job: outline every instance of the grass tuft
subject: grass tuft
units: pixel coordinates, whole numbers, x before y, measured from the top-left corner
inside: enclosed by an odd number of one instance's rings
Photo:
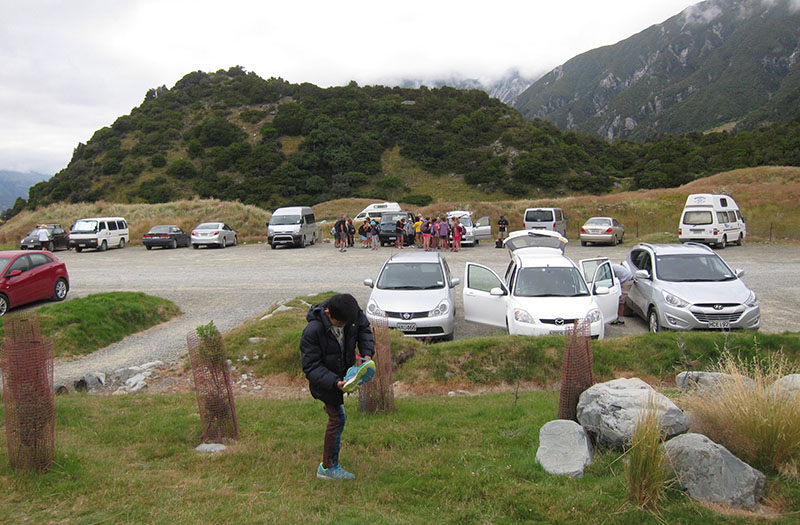
[[[652,394],[648,398],[646,407],[642,410],[632,437],[630,448],[627,452],[628,462],[626,469],[626,478],[629,498],[641,509],[653,510],[657,508],[667,486],[669,476],[662,444],[661,423],[657,405]]]

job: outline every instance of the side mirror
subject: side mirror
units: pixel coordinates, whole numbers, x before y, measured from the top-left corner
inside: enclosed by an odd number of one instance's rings
[[[452,278],[450,284],[450,286],[451,288],[456,286],[460,284],[461,282],[460,278]]]
[[[649,271],[645,270],[637,270],[634,274],[634,278],[643,279],[647,279],[647,280],[651,279],[651,276]]]
[[[490,295],[493,296],[503,296],[506,294],[505,293],[503,289],[499,287],[495,287],[490,290]]]
[[[610,289],[609,288],[604,286],[600,286],[595,289],[595,295],[606,295],[610,293]]]
[[[22,271],[17,269],[10,271],[7,275],[7,277],[15,277],[22,274]]]
[[[743,277],[745,273],[744,269],[736,269],[734,272],[736,276],[737,277],[739,278]]]
[[[371,279],[365,279],[363,282],[364,285],[369,287],[372,288],[374,287],[374,281]]]

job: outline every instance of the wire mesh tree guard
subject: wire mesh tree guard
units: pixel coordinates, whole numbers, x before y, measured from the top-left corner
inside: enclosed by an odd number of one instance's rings
[[[394,399],[392,369],[392,361],[390,335],[388,324],[388,318],[378,318],[370,321],[375,343],[375,353],[373,357],[376,367],[376,373],[372,380],[362,386],[359,390],[359,402],[362,412],[368,413],[389,412],[395,410]]]
[[[562,366],[562,372],[558,410],[558,419],[577,420],[577,404],[581,393],[594,384],[593,369],[593,360],[590,325],[588,321],[583,320],[579,322],[577,320],[573,325],[565,330],[565,345]]]

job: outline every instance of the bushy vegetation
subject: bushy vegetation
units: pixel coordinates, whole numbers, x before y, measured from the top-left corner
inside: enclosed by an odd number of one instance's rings
[[[520,113],[478,90],[462,91],[447,87],[412,89],[350,85],[323,89],[310,84],[291,84],[279,78],[263,79],[237,66],[226,71],[189,73],[171,88],[150,89],[141,105],[95,133],[87,143],[78,145],[68,166],[48,181],[32,186],[28,202],[19,202],[8,214],[56,202],[91,202],[103,199],[119,202],[163,202],[200,196],[273,207],[290,202],[317,203],[347,196],[400,200],[408,194],[415,203],[425,198],[397,172],[389,171],[381,156],[394,149],[440,185],[448,186],[451,175],[484,195],[526,197],[574,193],[604,193],[618,186],[638,188],[673,187],[710,173],[753,165],[800,165],[800,120],[735,135],[720,133],[667,136],[641,143],[627,142],[609,143],[587,135],[560,131],[546,121],[527,121]]]
[[[655,510],[662,499],[668,484],[669,474],[665,454],[662,447],[663,441],[660,416],[652,394],[648,398],[646,407],[641,412],[631,439],[630,447],[627,451],[626,479],[629,499],[639,507],[645,509]]]

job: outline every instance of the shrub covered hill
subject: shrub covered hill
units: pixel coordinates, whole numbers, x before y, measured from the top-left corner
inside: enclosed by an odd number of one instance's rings
[[[292,84],[276,77],[266,80],[237,66],[226,71],[189,73],[171,88],[149,89],[141,105],[100,130],[85,144],[78,144],[69,165],[47,181],[31,187],[28,203],[18,200],[13,211],[59,202],[87,202],[154,203],[196,197],[236,200],[269,208],[287,203],[313,204],[342,197],[388,198],[418,205],[429,204],[433,187],[452,200],[460,187],[481,194],[483,200],[544,197],[564,193],[603,193],[616,187],[635,188],[673,187],[710,173],[765,164],[800,165],[800,120],[739,135],[694,133],[641,143],[628,142],[610,143],[586,135],[560,131],[545,121],[528,121],[516,110],[478,90],[411,88],[349,85],[324,89],[310,84]]]

